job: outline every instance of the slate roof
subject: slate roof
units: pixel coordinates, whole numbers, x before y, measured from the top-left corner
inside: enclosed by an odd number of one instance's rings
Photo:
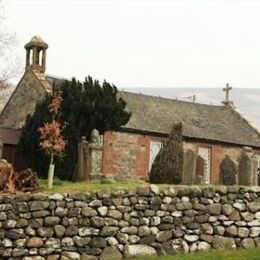
[[[119,94],[127,104],[127,108],[132,114],[132,115],[128,123],[124,126],[122,126],[122,130],[132,131],[164,135],[168,135],[171,129],[173,122],[182,122],[183,126],[183,133],[184,137],[193,138],[210,141],[240,145],[245,146],[260,147],[260,134],[252,125],[235,110],[226,106],[218,106],[195,103],[147,95],[121,91],[120,90]],[[65,79],[50,75],[45,78],[51,83],[51,86],[54,82],[56,86],[60,86]]]
[[[128,110],[132,113],[130,120],[122,129],[134,131],[140,131],[150,133],[167,135],[170,132],[173,122],[182,122],[183,126],[183,133],[184,137],[194,138],[248,146],[260,147],[260,135],[240,114],[233,109],[225,106],[217,106],[195,103],[164,98],[146,95],[127,92],[120,92],[120,96],[126,101]]]

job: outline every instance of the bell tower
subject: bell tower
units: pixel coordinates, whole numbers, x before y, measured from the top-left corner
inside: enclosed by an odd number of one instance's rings
[[[46,68],[46,51],[48,47],[48,44],[43,41],[40,36],[34,36],[30,41],[29,43],[28,43],[24,46],[26,50],[26,69],[30,69],[35,70],[39,72],[44,73]]]

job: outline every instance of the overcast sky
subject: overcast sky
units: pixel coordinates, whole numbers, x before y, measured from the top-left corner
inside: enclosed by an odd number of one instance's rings
[[[24,44],[28,42],[33,35],[40,35],[49,45],[47,56],[47,73],[68,78],[75,76],[82,80],[87,74],[101,80],[105,79],[120,87],[222,87],[229,81],[234,87],[255,88],[260,88],[260,1],[138,1],[59,1],[51,0],[40,1],[10,0],[5,2],[5,15],[7,19],[9,28],[16,32],[18,39],[17,51],[23,63],[25,55]]]

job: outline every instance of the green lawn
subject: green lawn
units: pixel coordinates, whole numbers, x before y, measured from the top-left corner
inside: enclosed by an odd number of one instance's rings
[[[87,182],[76,182],[76,183],[68,181],[63,181],[56,179],[54,180],[53,185],[53,189],[48,191],[47,186],[47,180],[43,179],[39,179],[39,191],[46,192],[54,193],[57,192],[63,193],[64,192],[80,192],[95,191],[103,189],[109,189],[113,190],[120,189],[135,189],[135,188],[148,186],[150,184],[143,182],[116,182],[110,179],[99,180],[95,181]]]
[[[39,191],[42,192],[52,193],[59,192],[78,192],[97,191],[103,189],[109,189],[113,190],[120,189],[135,189],[139,187],[146,187],[150,185],[149,183],[140,180],[136,181],[118,182],[112,179],[102,179],[94,181],[88,182],[79,182],[63,181],[55,178],[53,184],[53,189],[48,191],[47,186],[47,179],[39,179]],[[176,189],[182,189],[191,188],[195,189],[200,188],[210,188],[214,189],[221,186],[209,185],[181,185],[159,184],[156,185],[159,186],[160,190],[169,187],[173,187]]]
[[[138,260],[260,260],[260,248],[257,248],[253,249],[249,249],[245,250],[243,249],[227,251],[214,251],[206,252],[194,253],[183,255],[173,255],[169,256],[153,257],[138,257]]]

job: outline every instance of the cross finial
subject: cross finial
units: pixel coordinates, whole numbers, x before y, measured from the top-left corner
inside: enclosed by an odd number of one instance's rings
[[[223,90],[225,93],[225,101],[221,102],[225,105],[231,105],[232,107],[233,103],[233,102],[229,100],[229,93],[232,89],[232,87],[228,84],[230,83],[227,83],[225,88],[223,88]]]

